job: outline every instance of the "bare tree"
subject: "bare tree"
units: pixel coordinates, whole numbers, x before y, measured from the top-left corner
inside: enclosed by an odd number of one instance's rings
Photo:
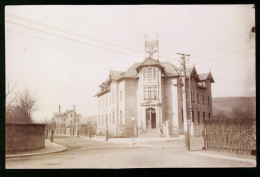
[[[18,80],[12,87],[9,80],[7,80],[6,83],[6,91],[5,96],[6,104],[6,108],[12,104],[14,102],[15,98],[13,95],[13,97],[11,96],[13,93],[18,83]]]
[[[16,110],[17,108],[23,117],[24,118],[24,122],[32,122],[32,114],[33,112],[38,110],[39,109],[37,105],[37,99],[36,97],[31,95],[28,89],[26,89],[21,93],[16,94]]]

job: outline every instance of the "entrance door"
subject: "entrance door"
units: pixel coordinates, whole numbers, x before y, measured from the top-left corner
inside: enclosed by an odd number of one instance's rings
[[[150,108],[146,109],[146,128],[150,129],[151,128],[156,128],[156,112],[154,108]]]
[[[156,113],[151,113],[151,128],[156,128]]]

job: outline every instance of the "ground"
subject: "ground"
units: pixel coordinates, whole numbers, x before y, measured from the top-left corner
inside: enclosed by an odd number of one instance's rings
[[[158,142],[150,143],[132,145],[128,144],[100,141],[90,140],[86,137],[82,137],[56,136],[54,139],[55,142],[66,146],[67,150],[63,152],[41,155],[27,157],[9,158],[6,159],[6,168],[49,168],[116,168],[157,168],[170,167],[170,168],[181,167],[254,167],[255,165],[251,163],[238,161],[230,159],[216,158],[208,156],[202,156],[197,154],[195,149],[191,152],[187,152],[185,149],[184,144],[182,139],[178,139],[170,141]],[[162,148],[157,145],[160,144]]]

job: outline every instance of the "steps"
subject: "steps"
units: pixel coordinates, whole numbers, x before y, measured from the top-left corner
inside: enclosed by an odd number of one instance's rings
[[[151,138],[156,137],[160,137],[162,136],[158,134],[158,129],[146,129],[148,130],[143,130],[142,134],[141,134],[137,137],[142,138]]]

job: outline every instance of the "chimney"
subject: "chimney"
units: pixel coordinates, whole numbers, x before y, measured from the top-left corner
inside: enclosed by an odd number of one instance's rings
[[[61,105],[59,105],[59,114],[61,110]]]

